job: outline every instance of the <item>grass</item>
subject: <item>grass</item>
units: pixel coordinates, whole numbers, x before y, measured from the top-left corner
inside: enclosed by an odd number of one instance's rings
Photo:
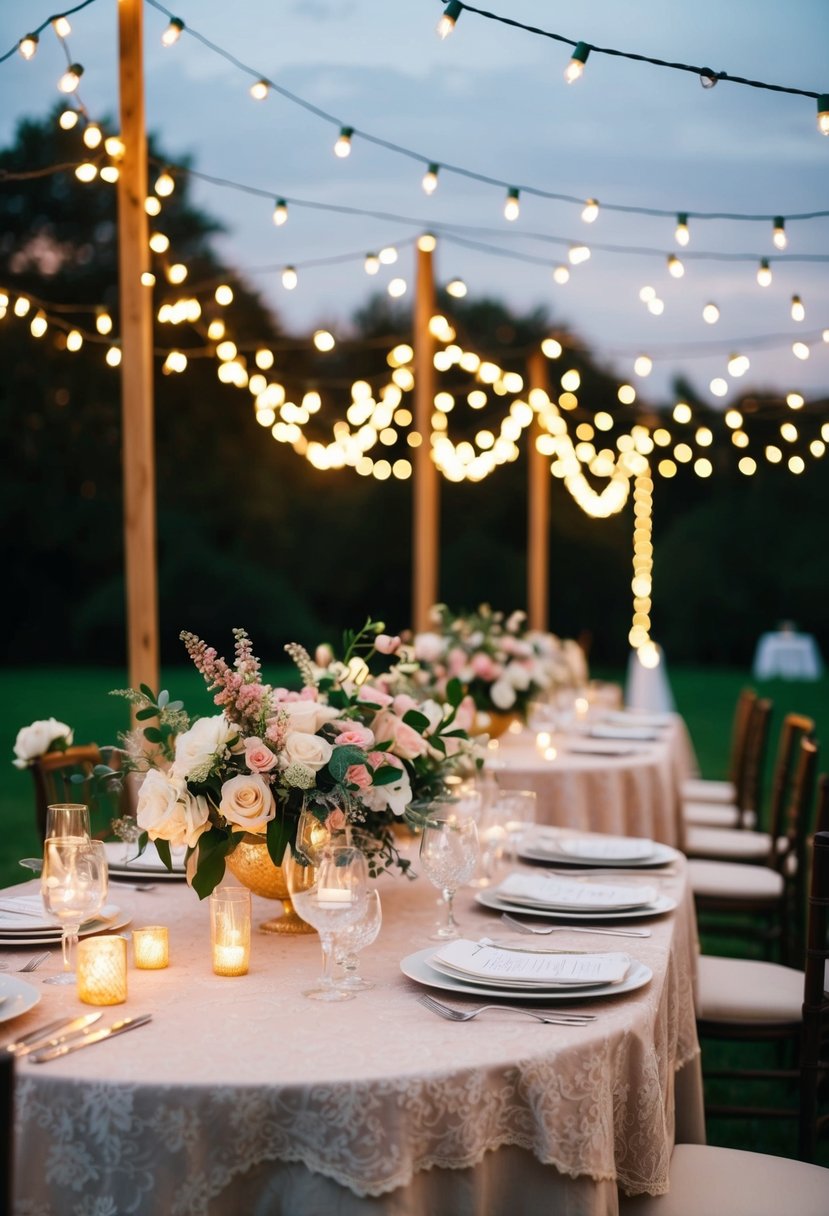
[[[0,671],[0,746],[10,762],[16,730],[37,718],[52,716],[74,727],[76,742],[112,743],[128,723],[125,701],[107,695],[111,689],[125,686],[126,676],[115,669],[20,669]],[[739,690],[751,681],[745,672],[732,669],[679,667],[668,671],[677,707],[688,725],[703,776],[726,777],[733,709]],[[30,774],[0,762],[0,808],[4,825],[0,846],[0,887],[27,877],[17,864],[20,857],[39,853],[40,846],[35,833],[33,792]],[[796,1148],[796,1120],[710,1120],[708,1132],[711,1143],[794,1156]],[[774,701],[773,744],[784,713],[794,711],[814,717],[818,739],[829,737],[829,677],[816,682],[768,681],[754,684],[760,694]],[[212,713],[213,707],[200,676],[191,668],[177,668],[163,673],[162,684],[183,701],[192,714]],[[727,1062],[743,1064],[748,1044],[705,1044],[704,1061],[711,1067],[720,1067]],[[780,1090],[756,1081],[749,1095],[739,1095],[740,1102],[781,1106]],[[779,1066],[772,1045],[750,1046],[751,1061],[761,1068]],[[721,1101],[739,1099],[730,1083],[718,1082],[709,1088]],[[703,948],[723,954],[722,939],[708,943],[703,938]],[[782,1105],[796,1105],[797,1094],[794,1086]],[[620,679],[619,672],[596,672],[601,678]],[[829,1150],[822,1150],[821,1162],[829,1166]],[[730,953],[739,954],[739,943],[734,942]]]

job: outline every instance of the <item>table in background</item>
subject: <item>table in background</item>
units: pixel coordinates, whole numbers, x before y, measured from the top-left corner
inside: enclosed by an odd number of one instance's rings
[[[793,680],[818,680],[822,677],[823,667],[821,654],[813,636],[788,630],[781,630],[762,635],[758,642],[753,663],[753,677],[759,680],[777,677]]]
[[[600,1015],[589,1028],[543,1025],[520,1015],[491,1014],[471,1024],[448,1024],[415,1002],[422,989],[399,972],[399,959],[425,945],[436,916],[436,890],[423,879],[381,878],[385,922],[378,943],[363,954],[363,970],[378,986],[348,1003],[327,1006],[300,995],[321,967],[318,939],[255,935],[250,975],[234,979],[215,977],[210,970],[209,911],[185,886],[161,882],[153,894],[112,891],[118,903],[134,911],[135,922],[170,925],[171,965],[166,971],[129,971],[130,1001],[110,1015],[153,1013],[151,1025],[40,1067],[22,1060],[18,1073],[16,1135],[18,1209],[39,1216],[68,1216],[95,1211],[152,1216],[318,1215],[327,1210],[343,1215],[466,1216],[485,1210],[536,1216],[559,1210],[586,1216],[616,1216],[617,1182],[630,1190],[664,1191],[674,1136],[675,1082],[678,1139],[702,1140],[704,1131],[692,987],[696,946],[694,913],[680,857],[677,875],[654,880],[681,903],[677,913],[650,922],[652,938],[622,942],[556,934],[556,946],[623,948],[654,969],[650,985],[627,996],[568,1004]],[[83,1010],[73,992],[46,986],[39,1006],[13,1024],[16,1035],[60,1014]],[[492,932],[500,923],[462,891],[457,901],[462,926],[470,937]],[[254,898],[255,922],[273,913],[273,905]],[[57,949],[43,971],[59,969]]]
[[[612,741],[594,740],[587,735],[558,733],[550,736],[555,758],[545,759],[545,749],[536,745],[536,733],[525,730],[516,735],[507,733],[499,738],[497,750],[491,751],[488,758],[500,787],[536,791],[538,822],[614,834],[645,837],[680,848],[683,840],[680,791],[683,781],[697,772],[692,744],[682,718],[673,714],[654,742],[614,740],[613,746],[630,750],[624,755],[591,755],[568,750],[568,746],[600,749]],[[636,724],[636,716],[631,714],[631,726]]]

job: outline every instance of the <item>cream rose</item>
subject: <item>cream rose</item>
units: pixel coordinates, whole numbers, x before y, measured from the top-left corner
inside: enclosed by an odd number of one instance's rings
[[[315,772],[323,768],[331,758],[333,751],[332,744],[320,736],[296,730],[292,730],[286,735],[280,759],[285,767],[291,764],[297,763]]]
[[[431,632],[415,634],[414,643],[415,658],[419,661],[429,663],[435,662],[443,655],[445,648],[444,640],[439,634]]]
[[[170,772],[173,778],[204,780],[208,776],[215,756],[221,756],[226,752],[229,742],[239,734],[239,729],[221,715],[198,719],[190,729],[178,736],[176,740],[174,761]]]
[[[181,780],[170,777],[154,768],[147,773],[139,791],[137,806],[137,820],[140,827],[148,832],[149,838],[166,840],[174,847],[193,847],[209,825],[209,805],[204,797],[191,795]]]
[[[515,704],[516,698],[516,693],[514,687],[506,679],[502,678],[495,681],[490,688],[490,696],[492,701],[496,708],[502,711],[509,710]]]
[[[73,743],[73,730],[67,725],[51,717],[49,719],[36,721],[18,732],[14,746],[14,766],[21,769],[28,767],[35,759],[51,750],[54,743],[63,739],[68,747]]]
[[[315,701],[306,700],[287,702],[280,702],[273,708],[289,716],[289,730],[313,735],[326,723],[335,719],[339,716],[339,711]]]
[[[275,815],[275,803],[272,792],[263,778],[257,774],[241,774],[223,783],[221,790],[220,812],[228,822],[248,832],[262,834],[266,831],[267,824]]]

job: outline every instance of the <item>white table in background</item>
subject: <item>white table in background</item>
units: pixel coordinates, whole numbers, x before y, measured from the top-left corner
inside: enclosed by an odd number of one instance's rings
[[[784,630],[763,634],[758,642],[753,663],[753,677],[759,680],[777,677],[792,680],[819,680],[823,672],[822,657],[813,635]]]

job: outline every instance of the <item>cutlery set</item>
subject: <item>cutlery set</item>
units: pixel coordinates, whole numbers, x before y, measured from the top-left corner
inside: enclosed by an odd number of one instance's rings
[[[595,1020],[596,1014],[567,1013],[558,1011],[538,1011],[523,1007],[503,1005],[484,1005],[473,1009],[459,1010],[445,1004],[424,993],[416,998],[420,1004],[444,1019],[455,1022],[464,1022],[471,1021],[483,1012],[496,1010],[524,1014],[542,1023],[575,1026],[584,1026]]]
[[[515,918],[508,913],[502,913],[501,920],[509,927],[523,934],[540,935],[547,935],[557,932],[570,932],[618,937],[637,938],[646,938],[651,936],[651,931],[647,929],[639,929],[599,928],[569,925],[565,924],[555,925],[534,926]]]
[[[58,1019],[6,1045],[5,1050],[17,1058],[28,1056],[32,1063],[48,1062],[85,1047],[149,1023],[152,1015],[148,1014],[120,1019],[108,1026],[91,1031],[87,1030],[102,1017],[101,1012],[94,1012],[70,1019]]]

